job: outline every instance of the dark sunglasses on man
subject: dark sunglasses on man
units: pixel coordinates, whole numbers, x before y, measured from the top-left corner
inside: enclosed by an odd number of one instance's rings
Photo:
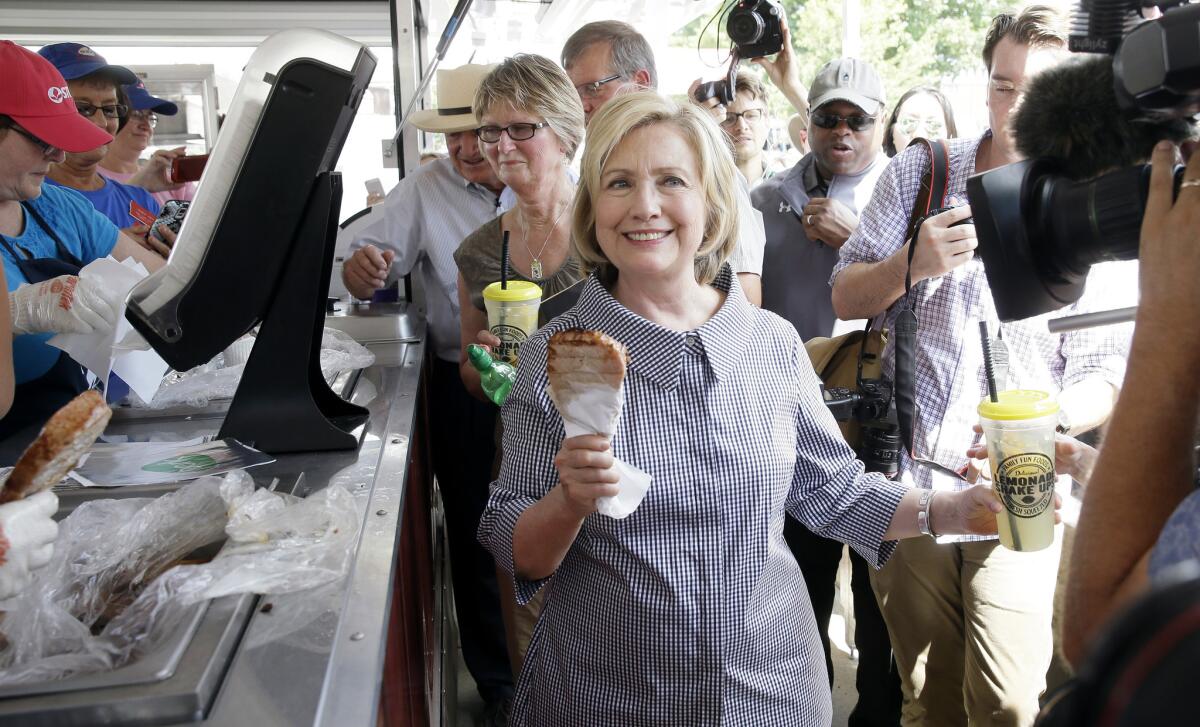
[[[99,106],[83,101],[74,101],[79,114],[89,118],[93,117],[98,110],[107,118],[112,119],[125,117],[129,110],[127,105],[118,104]]]
[[[813,111],[810,116],[811,122],[822,129],[835,129],[843,120],[852,131],[856,132],[865,130],[873,126],[877,120],[874,116],[858,115],[843,116],[817,111]]]

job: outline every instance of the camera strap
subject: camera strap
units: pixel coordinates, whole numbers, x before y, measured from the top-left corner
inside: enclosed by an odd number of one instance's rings
[[[915,387],[916,336],[919,324],[915,309],[915,299],[912,295],[911,266],[921,225],[933,210],[939,210],[944,207],[949,175],[948,149],[943,142],[916,138],[910,145],[920,144],[927,150],[930,160],[930,169],[923,176],[908,226],[909,249],[905,277],[905,304],[898,313],[893,327],[896,344],[894,382],[898,422],[903,445],[913,460],[927,463],[915,456],[915,422],[917,410]]]

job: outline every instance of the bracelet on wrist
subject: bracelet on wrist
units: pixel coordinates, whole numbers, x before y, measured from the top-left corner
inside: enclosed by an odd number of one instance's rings
[[[922,491],[920,500],[918,504],[919,508],[918,513],[918,529],[922,534],[936,539],[937,535],[932,526],[931,507],[936,491],[931,489]]]

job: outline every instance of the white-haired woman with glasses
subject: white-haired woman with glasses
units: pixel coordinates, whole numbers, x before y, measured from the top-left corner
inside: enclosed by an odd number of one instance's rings
[[[476,95],[474,108],[482,124],[476,131],[484,155],[500,179],[516,196],[516,205],[466,238],[454,255],[459,268],[462,348],[460,367],[465,385],[479,398],[484,398],[477,373],[466,360],[467,345],[475,342],[497,347],[501,341],[489,333],[482,289],[501,279],[501,249],[504,233],[510,234],[509,279],[531,281],[542,289],[541,323],[570,307],[582,276],[577,260],[570,253],[570,214],[575,188],[568,167],[585,133],[582,104],[564,71],[552,61],[539,55],[519,54],[503,62],[485,77]]]
[[[485,287],[501,279],[502,240],[506,232],[510,240],[509,279],[530,281],[542,288],[539,325],[574,305],[582,278],[579,262],[570,252],[570,219],[575,185],[567,168],[584,135],[583,107],[567,75],[550,60],[537,55],[519,54],[503,62],[483,79],[473,105],[482,125],[476,130],[482,152],[500,180],[515,194],[516,205],[466,238],[454,255],[460,273],[458,278],[461,336],[460,372],[467,390],[484,399],[478,373],[467,363],[467,345],[475,342],[497,347],[502,342],[488,331],[488,322],[482,293]],[[514,675],[519,673],[537,615],[537,602],[518,608],[506,579],[500,579],[501,601]]]
[[[580,260],[593,270],[574,308],[523,343],[516,381],[504,407],[503,463],[480,527],[480,538],[514,579],[521,601],[544,589],[545,601],[517,688],[510,725],[828,725],[832,718],[830,691],[812,610],[801,572],[782,538],[784,517],[791,514],[816,532],[845,541],[877,567],[889,557],[897,538],[919,536],[919,516],[940,533],[993,531],[1000,504],[987,488],[941,493],[931,499],[875,473],[866,474],[823,404],[818,380],[793,326],[746,301],[726,260],[737,241],[736,170],[721,132],[706,111],[644,92],[616,98],[597,113],[590,127],[574,211],[573,243]],[[591,434],[565,440],[562,421],[547,392],[547,340],[554,332],[575,328],[602,331],[624,343],[629,353],[622,414],[613,440]],[[646,497],[632,514],[618,521],[596,513],[596,499],[617,494],[615,457],[653,476]]]

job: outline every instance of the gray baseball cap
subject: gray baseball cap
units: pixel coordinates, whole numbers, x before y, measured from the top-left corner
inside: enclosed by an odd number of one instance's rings
[[[883,82],[870,64],[861,60],[847,57],[830,61],[821,68],[810,87],[808,97],[810,109],[815,110],[832,101],[845,101],[856,105],[869,115],[875,115],[885,103]]]

